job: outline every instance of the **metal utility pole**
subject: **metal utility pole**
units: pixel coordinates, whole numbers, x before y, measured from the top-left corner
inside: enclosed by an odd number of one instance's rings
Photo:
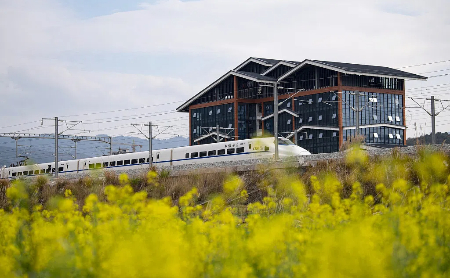
[[[221,142],[220,141],[219,128],[220,130],[219,124],[217,124],[216,127],[217,139],[217,143]]]
[[[445,107],[442,105],[442,110],[438,112],[436,112],[435,105],[435,101],[440,101],[441,103],[442,104],[442,101],[450,101],[450,100],[446,100],[436,99],[435,96],[431,96],[431,98],[427,98],[424,100],[430,100],[431,102],[431,112],[427,111],[424,106],[420,105],[414,98],[410,97],[410,99],[414,101],[419,107],[408,107],[411,108],[422,108],[427,114],[431,116],[432,128],[432,135],[431,133],[432,140],[432,144],[436,144],[436,128],[435,130],[436,116],[437,116],[442,112],[447,109],[450,105],[448,105]],[[415,98],[418,99],[422,99],[420,98]]]
[[[152,126],[153,126],[151,122],[148,122],[148,124],[144,124],[143,126],[148,126],[149,129],[148,136],[144,133],[138,128],[136,126],[142,124],[130,124],[133,126],[143,135],[149,140],[149,167],[150,171],[152,167],[153,166],[152,157],[152,141],[153,137],[152,132]]]
[[[57,179],[58,175],[58,159],[59,161],[58,154],[58,125],[59,127],[58,117],[55,117],[55,176]]]
[[[278,161],[279,159],[278,132],[278,82],[274,82],[273,88],[274,98],[274,124],[275,148],[275,161]]]
[[[431,112],[432,130],[432,144],[436,144],[435,127],[435,119],[436,115],[435,108],[435,97],[433,96],[431,96]]]
[[[149,167],[151,170],[152,166],[152,161],[153,163],[152,154],[152,123],[150,122],[148,123],[149,133],[148,139],[149,141]]]
[[[359,126],[360,126],[359,113],[363,110],[361,109],[360,111],[360,95],[359,91],[355,91],[355,96],[356,114],[356,130],[355,135],[358,136],[359,134],[360,129]]]

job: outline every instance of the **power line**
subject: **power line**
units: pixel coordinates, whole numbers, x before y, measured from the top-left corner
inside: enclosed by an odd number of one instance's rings
[[[70,117],[85,116],[89,115],[100,114],[109,113],[126,111],[133,110],[142,109],[152,107],[161,106],[183,102],[185,101],[174,101],[176,102],[171,102],[159,104],[157,104],[145,106],[131,108],[127,108],[115,110],[106,111],[94,112],[81,114],[75,115],[68,115],[58,116],[61,117]]]
[[[435,64],[442,63],[450,62],[450,60],[441,60],[443,61],[438,61],[426,63],[413,65],[408,66],[404,66],[397,69],[408,68],[422,66]]]

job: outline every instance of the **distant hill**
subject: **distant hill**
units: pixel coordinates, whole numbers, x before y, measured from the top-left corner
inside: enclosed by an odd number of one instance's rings
[[[419,144],[431,144],[432,139],[431,138],[431,134],[427,134],[416,138],[408,138],[407,141],[407,145],[410,146],[416,145]],[[439,144],[446,143],[450,144],[450,134],[446,133],[437,132],[436,135],[436,144]]]
[[[23,160],[25,156],[37,163],[41,163],[54,161],[54,141],[47,139],[19,139],[17,155],[24,157],[16,157],[16,141],[10,138],[0,137],[0,167],[4,165],[9,165]],[[134,143],[136,152],[144,151],[148,151],[148,140],[135,137],[119,136],[112,139],[112,151],[117,153],[118,149],[132,151]],[[96,142],[81,141],[77,143],[77,159],[106,155],[109,155],[109,145],[104,143]],[[189,139],[184,137],[175,137],[167,139],[153,139],[153,150],[171,148],[189,145]],[[69,160],[74,159],[75,153],[74,143],[69,140],[59,140],[59,156],[60,160]],[[106,135],[96,135],[99,136],[108,136]]]

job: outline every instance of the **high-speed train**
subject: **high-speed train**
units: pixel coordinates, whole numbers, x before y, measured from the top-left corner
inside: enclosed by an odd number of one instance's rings
[[[274,156],[275,141],[274,137],[251,139],[216,143],[157,150],[152,151],[152,162],[155,167],[159,168],[167,166],[172,166],[189,164],[206,163],[263,158],[269,158]],[[149,152],[147,151],[81,159],[75,160],[62,161],[58,162],[58,172],[60,176],[76,173],[91,171],[98,169],[118,170],[139,169],[144,169],[148,168],[149,160]],[[5,179],[14,179],[25,176],[52,175],[55,171],[54,162],[52,163],[43,163],[25,166],[9,167],[2,167],[0,173],[0,178]],[[310,155],[311,153],[288,140],[282,137],[278,138],[279,146],[279,154],[280,158],[291,156],[297,156]]]

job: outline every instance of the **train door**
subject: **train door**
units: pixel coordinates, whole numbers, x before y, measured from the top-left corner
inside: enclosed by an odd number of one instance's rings
[[[154,163],[159,163],[161,160],[161,156],[160,152],[156,152],[154,157],[153,160]]]

